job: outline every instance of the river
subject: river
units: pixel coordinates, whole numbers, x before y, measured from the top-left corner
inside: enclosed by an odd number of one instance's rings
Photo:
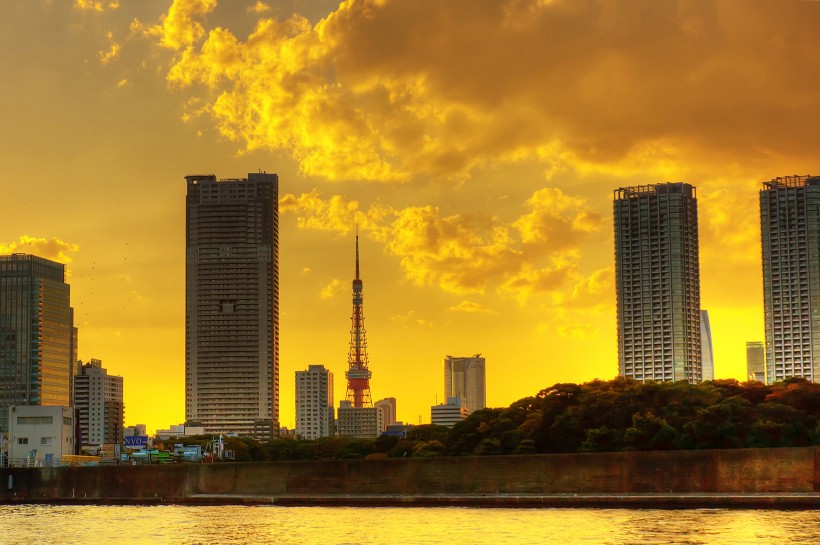
[[[632,509],[491,509],[469,508],[388,508],[237,506],[98,506],[0,505],[0,544],[29,545],[113,544],[190,545],[229,545],[252,544],[302,545],[455,544],[475,545],[580,544],[689,544],[693,545],[774,544],[820,544],[820,511],[734,510],[708,509],[664,510]]]

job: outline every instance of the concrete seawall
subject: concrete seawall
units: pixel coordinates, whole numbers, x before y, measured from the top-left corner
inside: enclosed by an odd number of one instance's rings
[[[799,448],[606,453],[476,457],[448,457],[421,459],[352,460],[59,468],[20,468],[0,469],[0,478],[6,490],[11,475],[11,488],[4,491],[5,503],[37,502],[140,503],[239,503],[385,505],[620,505],[691,506],[695,505],[820,507],[820,447]]]

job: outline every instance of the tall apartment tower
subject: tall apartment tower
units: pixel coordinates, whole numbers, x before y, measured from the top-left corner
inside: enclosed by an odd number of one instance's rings
[[[479,353],[469,357],[460,357],[446,356],[444,360],[444,399],[457,398],[462,399],[469,413],[486,408],[486,393],[485,360]]]
[[[695,188],[686,182],[618,188],[614,193],[614,216],[619,375],[639,380],[702,382],[702,376],[697,200]]]
[[[252,173],[245,179],[218,180],[212,175],[187,175],[186,226],[186,419],[189,425],[203,426],[206,433],[233,433],[267,440],[278,433],[279,407],[278,212],[278,178],[276,174]]]
[[[820,177],[804,176],[787,176],[764,183],[760,195],[760,208],[764,291],[766,370],[767,384],[790,377],[803,377],[812,381],[820,381]]]
[[[74,378],[74,390],[75,394],[74,405],[78,418],[80,435],[77,439],[82,448],[97,449],[106,444],[122,443],[124,422],[123,377],[110,375],[99,360],[92,358],[88,364],[81,364],[80,371]]]
[[[306,371],[296,371],[296,433],[303,439],[313,440],[322,437],[329,437],[334,435],[334,386],[333,373],[321,365],[310,365]]]
[[[766,378],[765,369],[765,347],[763,342],[746,342],[747,380],[752,381],[765,382]]]
[[[65,268],[62,264],[31,255],[15,254],[0,257],[0,432],[7,432],[9,406],[69,406],[76,334],[72,321],[73,312],[70,306],[70,287],[65,281]]]

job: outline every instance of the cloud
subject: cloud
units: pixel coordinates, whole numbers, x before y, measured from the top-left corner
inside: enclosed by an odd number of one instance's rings
[[[257,0],[255,4],[247,8],[247,11],[259,14],[267,12],[271,10],[271,7],[267,4],[261,1],[262,0]]]
[[[320,292],[320,299],[329,299],[334,297],[339,294],[344,293],[346,286],[340,279],[335,278],[330,281],[330,283],[323,287]]]
[[[479,303],[474,302],[466,300],[464,300],[457,305],[450,307],[449,310],[458,312],[473,313],[492,313],[492,311],[488,309]]]
[[[282,213],[295,215],[297,225],[303,229],[326,230],[346,235],[357,222],[362,233],[383,244],[388,253],[399,258],[406,279],[417,285],[436,285],[446,291],[460,294],[484,293],[489,287],[516,297],[523,304],[532,294],[559,291],[579,276],[577,263],[579,246],[586,236],[600,228],[600,218],[589,210],[585,199],[567,195],[557,188],[545,188],[534,193],[523,205],[527,211],[509,224],[486,212],[458,214],[444,214],[436,205],[412,206],[399,209],[377,204],[363,211],[357,201],[350,201],[339,195],[323,198],[317,190],[299,195],[287,194],[281,197],[279,206]]]
[[[115,10],[119,8],[119,0],[75,0],[73,7],[80,10],[85,11],[103,12],[109,10]]]
[[[150,34],[175,55],[166,78],[175,87],[194,87],[203,99],[203,109],[223,135],[248,149],[287,150],[299,161],[302,173],[332,179],[408,180],[415,175],[454,176],[489,162],[530,158],[544,163],[548,176],[561,171],[555,155],[579,164],[616,165],[658,154],[679,165],[699,160],[724,165],[727,155],[749,162],[773,162],[788,156],[813,157],[811,126],[820,118],[820,71],[816,70],[820,11],[815,3],[758,2],[752,10],[746,2],[701,0],[605,2],[590,0],[524,0],[421,2],[390,0],[349,0],[314,25],[298,14],[281,21],[260,13],[254,30],[243,40],[222,26],[206,26],[206,17],[216,8],[216,0],[176,0]]]
[[[65,264],[73,262],[70,254],[80,251],[78,244],[69,243],[55,237],[48,239],[40,237],[34,237],[26,235],[21,235],[18,241],[14,241],[9,243],[0,243],[0,254],[23,253],[31,254]]]
[[[106,65],[119,56],[120,50],[120,45],[117,43],[112,43],[110,49],[106,51],[101,51],[98,53],[101,65]]]

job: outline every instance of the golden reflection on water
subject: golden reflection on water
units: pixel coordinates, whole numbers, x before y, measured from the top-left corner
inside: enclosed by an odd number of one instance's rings
[[[542,509],[277,507],[220,506],[216,507],[170,506],[41,506],[0,506],[0,545],[144,544],[161,545],[238,545],[262,543],[295,545],[464,544],[476,545],[581,544],[644,545],[657,544],[704,545],[771,544],[820,544],[820,511],[718,510]]]

